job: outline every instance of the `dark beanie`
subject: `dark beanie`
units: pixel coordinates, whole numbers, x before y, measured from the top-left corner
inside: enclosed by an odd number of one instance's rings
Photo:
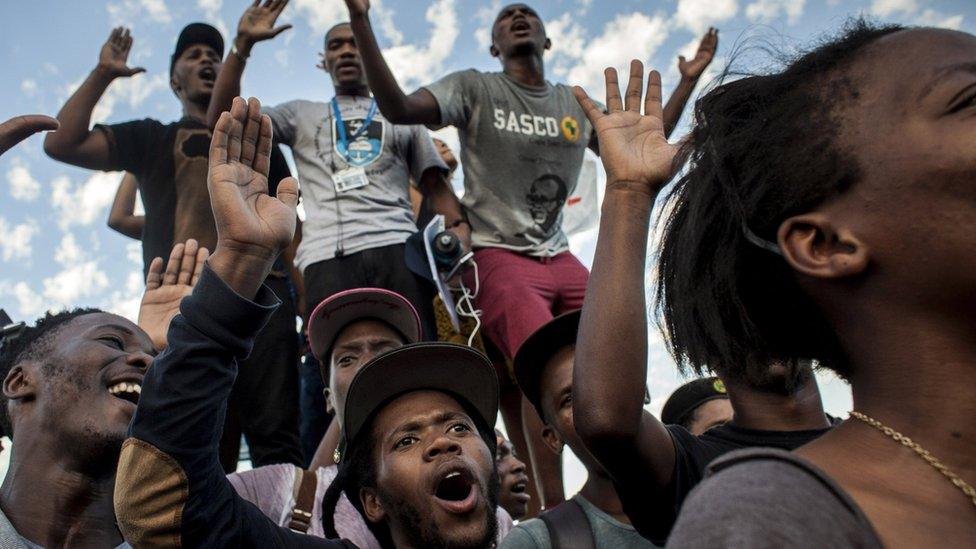
[[[171,77],[177,60],[185,50],[195,45],[201,44],[211,46],[218,54],[222,59],[224,54],[224,41],[222,36],[216,28],[208,24],[199,22],[189,24],[182,30],[176,43],[176,46],[171,58],[170,72]]]
[[[694,410],[706,402],[714,399],[729,398],[726,389],[721,379],[711,377],[693,380],[676,389],[670,396],[662,409],[661,420],[664,424],[674,424],[683,425],[690,417]]]

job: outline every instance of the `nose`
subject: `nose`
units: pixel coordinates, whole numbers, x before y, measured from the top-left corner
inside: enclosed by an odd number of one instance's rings
[[[443,455],[461,454],[461,447],[458,442],[447,436],[440,436],[427,447],[425,454],[425,458],[428,460],[432,460]]]
[[[135,367],[145,372],[151,364],[153,360],[152,356],[144,352],[138,352],[129,355],[126,360],[126,363],[131,366]]]
[[[511,469],[511,473],[516,474],[523,474],[526,470],[526,464],[521,461],[515,458],[513,465]]]

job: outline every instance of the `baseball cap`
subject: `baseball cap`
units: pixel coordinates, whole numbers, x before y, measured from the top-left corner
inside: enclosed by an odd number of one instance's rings
[[[516,380],[523,393],[536,409],[540,417],[544,417],[541,405],[541,377],[547,362],[561,349],[569,345],[575,344],[581,316],[581,310],[576,310],[556,317],[537,330],[525,340],[516,353],[513,363],[513,368]]]
[[[369,420],[387,404],[397,397],[414,391],[431,390],[446,393],[458,400],[468,411],[474,414],[473,420],[491,434],[493,448],[494,438],[493,426],[498,412],[499,385],[494,367],[484,354],[468,346],[439,342],[423,342],[403,346],[378,356],[364,366],[352,380],[347,394],[342,427],[344,447],[355,440]]]
[[[310,346],[315,357],[324,362],[340,332],[352,322],[367,319],[376,319],[387,323],[405,337],[407,343],[414,343],[422,339],[422,328],[419,314],[408,300],[396,292],[378,288],[359,288],[339,292],[322,301],[313,311],[309,318],[308,332]]]
[[[714,377],[696,379],[685,384],[673,392],[666,402],[662,410],[661,417],[662,422],[666,424],[682,424],[695,409],[706,402],[711,400],[723,398],[727,399],[728,395],[722,379]]]
[[[214,27],[205,23],[195,22],[187,25],[181,32],[178,38],[174,52],[171,57],[170,72],[172,76],[176,61],[185,50],[194,45],[201,44],[207,45],[211,47],[223,58],[224,52],[224,41],[220,32]]]

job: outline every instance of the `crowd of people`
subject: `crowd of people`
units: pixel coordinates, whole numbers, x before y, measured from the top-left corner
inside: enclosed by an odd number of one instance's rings
[[[256,0],[245,9],[228,52],[218,30],[192,22],[176,38],[169,83],[183,110],[181,120],[91,125],[92,111],[112,81],[143,72],[127,63],[133,38],[125,27],[113,30],[90,74],[54,118],[28,114],[0,125],[0,154],[35,132],[46,131],[44,150],[52,159],[95,170],[124,171],[108,225],[142,243],[146,287],[137,322],[90,307],[52,312],[30,324],[4,326],[0,363],[3,392],[0,425],[13,442],[0,494],[0,547],[452,547],[463,548],[976,546],[976,400],[964,381],[973,370],[971,237],[976,217],[973,189],[976,94],[976,37],[958,31],[874,25],[858,19],[773,72],[722,79],[695,102],[691,133],[675,144],[668,140],[718,46],[718,30],[709,28],[692,59],[678,59],[680,82],[664,102],[660,74],[633,60],[626,76],[607,68],[602,103],[580,88],[547,81],[543,57],[551,45],[539,13],[522,3],[502,7],[492,25],[490,54],[501,64],[500,72],[460,71],[406,94],[387,65],[371,26],[369,0],[345,0],[350,19],[325,33],[320,65],[336,89],[330,101],[298,99],[270,107],[242,96],[241,81],[252,49],[289,29],[277,22],[289,0]],[[587,147],[600,156],[608,176],[592,273],[570,251],[561,223],[563,206],[575,188]],[[646,410],[649,309],[682,371],[698,376],[671,394],[659,418]],[[448,277],[415,257],[432,218],[462,250]],[[828,368],[851,382],[855,407],[846,420],[825,414],[814,370]],[[587,475],[579,494],[564,494],[561,454],[566,446],[580,459]],[[652,307],[646,302],[649,233],[661,232]],[[470,308],[465,322],[452,325],[444,287]],[[460,133],[459,156],[429,132],[448,125]],[[243,435],[253,469],[237,472]],[[465,192],[459,199],[448,181],[460,166]],[[286,164],[281,145],[293,152],[297,179]],[[133,212],[137,191],[146,215]]]

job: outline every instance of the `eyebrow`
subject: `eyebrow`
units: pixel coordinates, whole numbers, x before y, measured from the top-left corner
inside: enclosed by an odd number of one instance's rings
[[[469,422],[469,418],[465,415],[457,412],[445,411],[436,415],[429,421],[411,421],[396,428],[391,434],[390,439],[401,433],[417,431],[428,425],[434,425],[444,423],[453,420],[462,419]]]
[[[920,91],[918,95],[918,100],[920,101],[926,98],[942,81],[947,76],[956,72],[964,72],[976,74],[976,62],[965,62],[956,64],[945,66],[938,69],[930,80]]]
[[[119,331],[130,337],[136,339],[140,339],[137,333],[128,327],[116,323],[102,324],[96,328],[97,330],[106,329],[111,329]],[[155,358],[159,353],[151,344],[150,346],[151,350],[146,353]]]

